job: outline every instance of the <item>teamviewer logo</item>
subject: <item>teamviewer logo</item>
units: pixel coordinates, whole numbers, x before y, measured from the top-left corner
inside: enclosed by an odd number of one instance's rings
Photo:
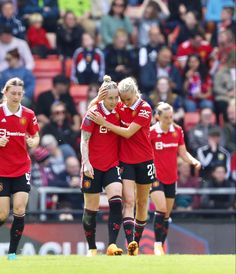
[[[0,129],[0,139],[2,137],[6,137],[6,129]]]

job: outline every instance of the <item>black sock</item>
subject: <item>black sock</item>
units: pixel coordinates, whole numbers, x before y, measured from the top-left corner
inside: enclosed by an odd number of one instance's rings
[[[162,242],[162,238],[164,226],[164,219],[165,213],[157,211],[156,210],[154,217],[154,228],[155,238],[155,242]]]
[[[24,218],[25,214],[23,215],[19,215],[13,214],[14,218],[11,228],[10,235],[10,241],[9,252],[7,253],[16,253],[16,251],[24,229]]]
[[[126,217],[124,218],[123,219],[123,225],[125,233],[125,234],[128,244],[134,240],[134,218],[130,217]]]
[[[162,243],[163,245],[167,237],[169,225],[169,218],[165,218],[164,221],[164,226],[162,238]]]
[[[84,209],[84,211],[82,219],[83,226],[85,233],[86,238],[88,243],[89,249],[96,249],[95,234],[96,236],[96,217],[97,211],[93,211],[86,209]]]
[[[122,221],[122,199],[121,197],[117,195],[118,196],[113,196],[113,197],[109,199],[109,208],[110,208],[108,224],[109,236],[109,245],[116,242],[120,228]]]
[[[142,234],[144,230],[146,224],[146,220],[144,221],[140,221],[136,219],[135,222],[135,240],[139,245],[140,240],[142,236]]]

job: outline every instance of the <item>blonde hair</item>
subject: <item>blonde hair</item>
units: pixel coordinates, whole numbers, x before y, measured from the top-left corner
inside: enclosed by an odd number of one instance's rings
[[[4,87],[1,92],[2,92],[4,95],[6,91],[12,86],[22,86],[24,90],[24,83],[20,78],[16,77],[13,78],[9,79],[6,83]]]
[[[107,90],[116,89],[118,88],[117,84],[113,81],[112,80],[110,76],[108,75],[104,75],[103,79],[103,83],[102,83],[101,87],[105,87]]]
[[[164,102],[159,102],[156,108],[157,114],[160,115],[164,112],[164,111],[169,110],[173,111],[173,107],[169,104]]]
[[[139,92],[137,84],[135,80],[131,77],[128,77],[120,81],[118,85],[119,93],[127,93],[125,92],[132,91],[130,92],[134,93],[138,96],[140,96],[140,92]]]
[[[29,16],[29,20],[30,24],[32,24],[36,22],[43,22],[43,16],[39,13],[34,13]]]

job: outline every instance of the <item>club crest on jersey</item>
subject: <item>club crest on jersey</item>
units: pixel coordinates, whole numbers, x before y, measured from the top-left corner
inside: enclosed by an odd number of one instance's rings
[[[3,191],[3,183],[0,183],[0,192]]]
[[[27,121],[28,120],[24,117],[23,116],[20,120],[20,124],[23,125],[25,125]]]
[[[160,185],[159,181],[155,181],[154,183],[153,181],[152,187],[158,187]]]
[[[137,113],[135,110],[132,112],[132,116],[134,117]]]
[[[86,179],[83,183],[83,187],[87,189],[90,188],[91,184],[91,181],[87,180]]]
[[[99,132],[103,134],[107,133],[107,131],[108,131],[106,127],[102,126],[100,126],[99,131]]]
[[[173,137],[177,137],[177,135],[178,135],[176,131],[175,130],[172,134]]]

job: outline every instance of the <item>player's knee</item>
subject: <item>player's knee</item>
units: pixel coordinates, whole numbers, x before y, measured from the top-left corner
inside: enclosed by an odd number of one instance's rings
[[[18,216],[23,216],[25,213],[25,207],[20,206],[16,206],[15,208],[14,206],[13,213],[14,214]]]
[[[1,211],[0,214],[0,226],[4,224],[8,217],[9,212],[7,211]]]

